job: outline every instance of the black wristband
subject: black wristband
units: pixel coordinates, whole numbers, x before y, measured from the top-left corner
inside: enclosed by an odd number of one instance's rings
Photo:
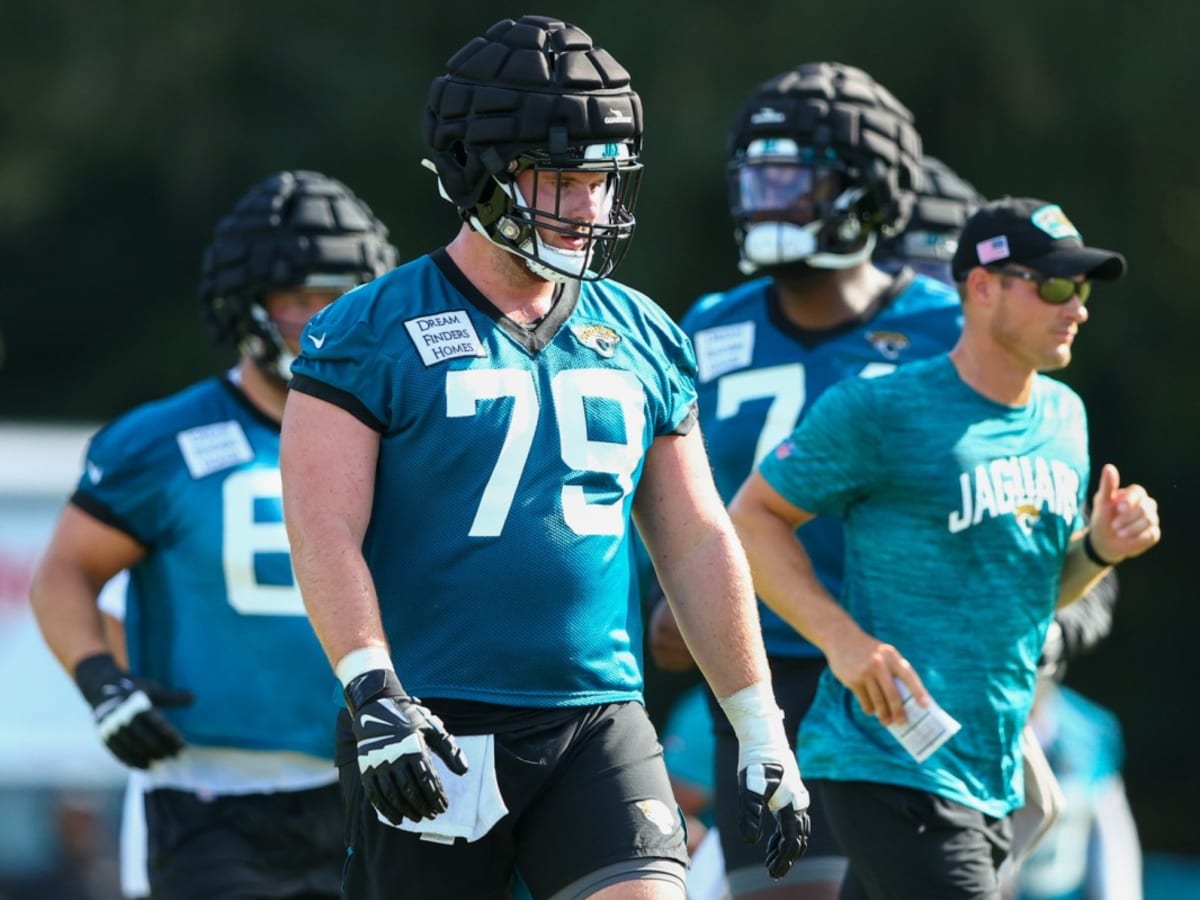
[[[397,676],[394,671],[383,669],[373,669],[362,673],[351,680],[344,690],[344,694],[348,707],[352,713],[356,713],[365,704],[381,696],[402,697],[406,696]]]
[[[1083,550],[1088,559],[1096,565],[1102,568],[1111,568],[1117,564],[1103,559],[1096,550],[1090,536],[1090,531],[1083,537]]]

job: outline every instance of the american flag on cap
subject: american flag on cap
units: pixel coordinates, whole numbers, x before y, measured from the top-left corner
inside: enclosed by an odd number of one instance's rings
[[[1002,235],[976,243],[977,257],[981,266],[1010,257],[1010,253],[1007,236]]]

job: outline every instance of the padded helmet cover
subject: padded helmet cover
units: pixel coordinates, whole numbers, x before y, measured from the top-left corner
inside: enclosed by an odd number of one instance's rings
[[[876,262],[887,268],[895,269],[902,265],[910,265],[946,281],[953,281],[947,267],[957,248],[958,237],[969,216],[986,200],[974,187],[937,158],[926,155],[921,162],[922,179],[912,214],[904,231],[881,242],[875,252]]]
[[[388,230],[345,184],[318,172],[299,170],[273,173],[246,192],[216,226],[213,239],[204,253],[198,292],[204,316],[219,341],[243,344],[249,338],[256,338],[252,354],[261,362],[268,363],[280,352],[277,339],[261,310],[255,310],[268,290],[306,286],[343,288],[374,279],[396,265],[396,248],[388,242]]]
[[[487,209],[495,187],[494,176],[512,175],[512,162],[522,155],[546,156],[550,164],[569,168],[583,159],[578,149],[588,144],[627,142],[634,161],[640,152],[643,118],[640,99],[630,86],[629,73],[605,50],[596,46],[584,31],[560,20],[536,15],[499,21],[482,36],[474,38],[449,59],[446,74],[433,79],[422,121],[422,135],[446,195],[464,215],[477,214],[486,226],[504,211]]]
[[[922,183],[919,188],[913,213],[907,227],[912,230],[959,234],[968,217],[986,201],[975,187],[960,176],[939,159],[926,155],[921,161]]]
[[[921,140],[913,124],[913,115],[893,94],[858,67],[831,62],[801,64],[760,84],[738,113],[729,140],[729,156],[734,160],[755,138],[790,137],[801,146],[822,150],[831,148],[837,156],[855,170],[868,192],[860,211],[885,234],[901,231],[911,214],[920,177]]]

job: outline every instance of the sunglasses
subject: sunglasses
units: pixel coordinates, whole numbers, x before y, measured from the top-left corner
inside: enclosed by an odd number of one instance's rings
[[[1078,294],[1081,304],[1087,304],[1091,291],[1091,283],[1087,281],[1078,282],[1070,278],[1058,276],[1050,276],[1030,271],[999,266],[985,267],[988,271],[1017,278],[1035,283],[1037,287],[1037,293],[1040,299],[1049,304],[1060,305],[1069,301],[1074,295]]]

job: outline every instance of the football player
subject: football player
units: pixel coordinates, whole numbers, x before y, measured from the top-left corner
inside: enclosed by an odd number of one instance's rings
[[[339,897],[344,850],[331,736],[324,724],[335,685],[306,615],[292,571],[281,507],[279,429],[291,363],[306,319],[350,288],[382,274],[396,262],[386,229],[343,183],[313,171],[283,171],[253,186],[220,221],[204,258],[199,292],[206,318],[219,340],[237,345],[241,357],[232,370],[135,409],[100,430],[90,442],[82,476],[59,520],[34,579],[31,598],[43,636],[92,707],[101,739],[119,760],[143,774],[147,874],[152,895],[188,898],[259,896],[302,898]],[[122,570],[129,570],[124,604],[128,668],[117,661],[104,637],[96,599],[103,585]]]
[[[755,86],[737,113],[728,141],[729,200],[742,271],[752,277],[730,289],[700,297],[681,321],[698,354],[698,411],[719,491],[727,503],[764,454],[785,437],[824,391],[841,379],[878,377],[905,363],[947,351],[962,327],[959,302],[954,290],[910,269],[885,273],[871,261],[877,246],[903,232],[917,200],[922,145],[910,111],[882,85],[860,68],[833,62],[813,62],[780,73]],[[824,823],[818,796],[810,808],[813,827],[808,854],[780,884],[764,878],[756,859],[761,852],[738,837],[737,795],[718,779],[715,783],[716,818],[732,897],[836,898],[846,863]],[[819,650],[764,605],[759,609],[775,692],[784,713],[788,739],[792,742],[826,664]],[[835,596],[840,588],[843,550],[840,524],[822,519],[801,532],[818,577]],[[651,616],[651,649],[664,667],[678,669],[692,664],[677,638],[668,608],[660,602]],[[726,718],[713,704],[717,773],[731,766],[738,746]]]
[[[430,167],[462,221],[450,244],[401,266],[316,315],[306,328],[284,419],[281,460],[287,522],[305,603],[347,697],[339,748],[350,848],[346,893],[355,898],[506,896],[516,866],[535,897],[683,898],[687,856],[684,832],[655,732],[642,704],[640,613],[629,542],[635,520],[697,658],[738,733],[740,754],[720,776],[739,785],[747,834],[774,833],[765,856],[769,873],[782,876],[805,849],[807,797],[770,688],[745,557],[714,487],[695,419],[694,359],[687,340],[657,304],[611,277],[635,232],[634,202],[641,173],[642,105],[625,69],[583,30],[555,18],[528,16],[500,21],[457,51],[430,89],[422,127]]]

